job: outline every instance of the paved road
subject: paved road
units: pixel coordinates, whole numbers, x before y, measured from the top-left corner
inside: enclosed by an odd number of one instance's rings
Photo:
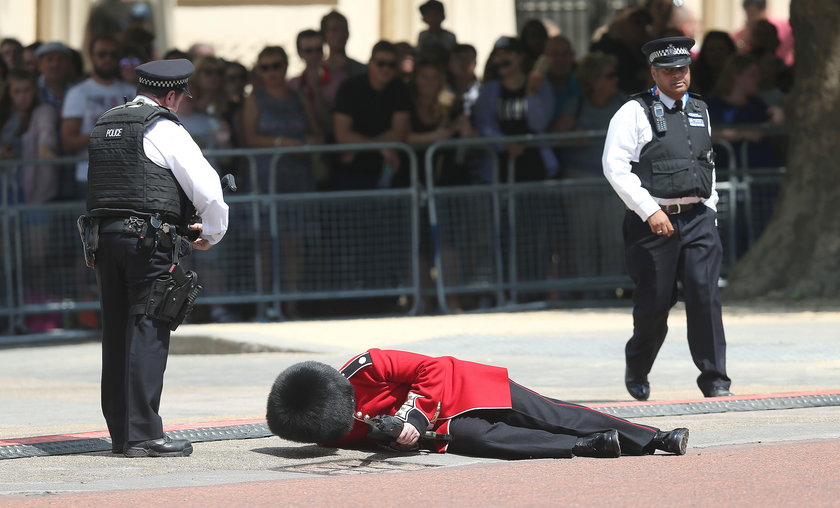
[[[669,416],[636,420],[663,428],[686,426],[691,429],[690,452],[684,457],[662,456],[508,462],[444,455],[402,455],[316,448],[270,438],[196,443],[194,456],[184,459],[126,459],[103,452],[71,455],[0,460],[0,506],[99,506],[123,504],[202,506],[319,506],[340,501],[350,506],[428,495],[429,486],[439,486],[454,506],[494,503],[511,506],[580,505],[742,505],[766,500],[776,505],[835,505],[840,493],[836,470],[840,447],[840,407],[832,407]],[[175,353],[170,358],[161,412],[168,425],[262,418],[270,382],[284,367],[307,358],[336,365],[369,347],[401,348],[433,355],[451,354],[465,359],[507,366],[513,379],[553,397],[594,404],[629,401],[622,384],[624,342],[631,322],[627,310],[592,310],[413,318],[228,325],[183,326],[173,340]],[[736,394],[751,394],[840,389],[840,312],[770,312],[736,309],[726,313],[730,372]],[[101,430],[104,426],[98,407],[99,347],[94,343],[0,349],[0,440]],[[699,397],[694,381],[697,373],[687,353],[684,318],[676,311],[670,322],[671,331],[651,376],[653,400],[669,401]],[[215,348],[234,354],[206,354]]]

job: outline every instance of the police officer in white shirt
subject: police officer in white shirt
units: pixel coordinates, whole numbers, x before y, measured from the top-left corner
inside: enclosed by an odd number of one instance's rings
[[[197,284],[197,280],[186,277],[177,260],[193,249],[207,250],[221,240],[228,227],[228,206],[224,201],[219,177],[185,129],[179,124],[176,112],[185,97],[190,97],[187,82],[194,69],[190,61],[181,59],[145,63],[135,69],[139,82],[135,100],[105,112],[93,129],[89,146],[88,213],[98,225],[99,231],[94,263],[100,290],[103,326],[102,408],[112,440],[112,451],[131,457],[164,456],[188,456],[193,450],[188,440],[173,440],[164,434],[159,409],[170,337],[170,325],[179,321],[169,319],[162,310],[160,293],[165,287],[159,281]],[[201,218],[200,224],[193,220],[196,215]]]
[[[695,364],[701,373],[696,382],[705,397],[730,396],[730,380],[726,373],[726,348],[718,283],[722,254],[721,242],[716,226],[716,207],[718,196],[715,187],[714,155],[707,107],[700,97],[689,93],[692,38],[672,37],[647,42],[642,49],[649,61],[655,86],[630,98],[613,117],[610,123],[602,159],[604,174],[627,208],[623,226],[627,269],[634,282],[633,335],[625,347],[626,362],[625,383],[629,393],[638,400],[647,400],[650,394],[648,375],[667,333],[667,317],[677,298],[677,281],[682,282],[687,318],[689,348]]]

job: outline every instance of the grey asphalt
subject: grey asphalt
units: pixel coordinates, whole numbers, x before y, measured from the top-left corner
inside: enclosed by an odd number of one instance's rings
[[[451,316],[183,326],[174,334],[161,410],[166,425],[187,425],[263,418],[268,391],[277,373],[295,362],[313,359],[336,366],[369,347],[404,349],[435,356],[446,355],[508,367],[511,378],[546,395],[570,401],[594,404],[631,401],[623,386],[623,347],[631,326],[630,309],[586,309]],[[258,481],[284,481],[350,472],[376,474],[492,464],[500,461],[456,456],[324,449],[269,438],[197,442],[192,457],[172,459],[128,459],[105,452],[0,460],[0,501],[65,493],[219,485]],[[729,371],[736,395],[840,390],[840,312],[741,307],[726,308]],[[98,402],[100,358],[97,341],[14,346],[0,349],[0,440],[104,430]],[[634,420],[663,428],[682,426],[691,428],[690,450],[765,443],[840,439],[840,406],[811,408],[647,417]],[[697,375],[686,345],[684,315],[678,306],[670,321],[670,332],[651,374],[652,401],[677,401],[701,397],[694,381]]]

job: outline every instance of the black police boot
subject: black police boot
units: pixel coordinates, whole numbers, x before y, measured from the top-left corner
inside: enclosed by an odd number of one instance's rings
[[[589,436],[582,437],[578,439],[572,451],[573,455],[584,457],[611,458],[619,458],[621,454],[619,438],[617,430],[611,430],[606,432],[593,434]]]
[[[659,450],[678,455],[685,455],[687,448],[687,444],[689,436],[689,429],[685,428],[678,428],[668,432],[658,431],[651,443],[646,447],[646,451],[652,454],[655,450]]]
[[[625,385],[631,396],[637,400],[645,401],[649,398],[650,392],[650,388],[647,376],[638,376],[631,372],[628,367],[625,372]]]
[[[193,449],[190,441],[182,439],[173,440],[169,436],[165,436],[159,439],[127,444],[124,451],[124,455],[131,458],[144,457],[183,457],[188,456],[192,453]]]

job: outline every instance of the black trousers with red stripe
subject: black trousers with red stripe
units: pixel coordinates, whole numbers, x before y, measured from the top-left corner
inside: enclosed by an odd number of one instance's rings
[[[618,431],[622,453],[626,455],[642,455],[659,429],[638,424],[583,406],[545,397],[512,381],[510,381],[512,408],[503,410],[473,410],[453,419],[448,427],[453,439],[446,450],[451,453],[474,456],[513,459],[540,458],[570,458],[577,438],[614,429]]]

